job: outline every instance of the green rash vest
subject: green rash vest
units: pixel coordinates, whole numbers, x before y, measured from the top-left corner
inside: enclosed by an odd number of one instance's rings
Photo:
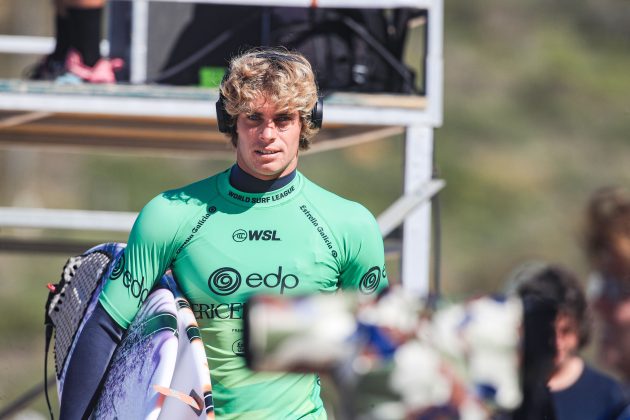
[[[109,278],[100,297],[101,304],[120,326],[127,329],[154,284],[170,267],[182,291],[188,297],[200,328],[211,372],[215,410],[218,418],[276,419],[327,418],[320,396],[319,377],[314,374],[253,372],[246,367],[243,355],[243,307],[248,298],[257,294],[292,296],[348,289],[371,295],[387,286],[382,238],[374,217],[361,205],[339,197],[315,185],[298,172],[291,182],[278,190],[261,193],[244,193],[230,186],[229,170],[182,188],[165,192],[152,199],[141,211],[132,229],[125,252]]]

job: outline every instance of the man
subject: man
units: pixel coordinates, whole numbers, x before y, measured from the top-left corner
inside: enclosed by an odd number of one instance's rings
[[[621,387],[614,379],[598,371],[586,364],[578,352],[589,342],[590,326],[586,298],[575,275],[562,267],[549,265],[531,271],[518,288],[518,294],[524,299],[548,302],[558,310],[554,324],[556,354],[553,371],[547,382],[557,420],[565,420],[616,419],[626,404]]]
[[[300,295],[348,289],[371,295],[387,286],[382,238],[372,215],[359,204],[343,199],[315,185],[296,170],[300,151],[306,149],[321,124],[321,106],[311,66],[302,55],[280,49],[252,50],[233,59],[221,86],[221,95],[217,108],[220,129],[229,134],[236,149],[236,164],[226,171],[181,188],[160,194],[145,206],[133,227],[123,259],[106,284],[85,339],[82,335],[65,380],[64,395],[73,387],[87,389],[84,380],[89,376],[101,378],[107,363],[91,363],[92,375],[82,371],[81,359],[88,360],[99,336],[113,337],[108,345],[99,345],[104,361],[108,360],[123,330],[128,327],[156,280],[169,268],[192,304],[204,340],[213,383],[213,397],[217,416],[222,419],[327,418],[319,393],[319,378],[313,374],[258,373],[246,369],[241,347],[243,310],[248,298],[257,294]],[[83,415],[90,405],[71,396],[61,403],[62,414]],[[89,397],[95,394],[98,382],[88,388]]]

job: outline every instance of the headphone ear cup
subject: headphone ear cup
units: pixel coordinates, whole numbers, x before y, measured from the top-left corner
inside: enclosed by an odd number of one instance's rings
[[[314,107],[311,112],[311,123],[313,127],[317,129],[321,128],[323,120],[323,99],[319,96],[318,99]]]
[[[225,109],[224,102],[224,98],[221,94],[216,103],[216,115],[218,128],[221,133],[229,133],[231,130],[229,125],[230,117]]]

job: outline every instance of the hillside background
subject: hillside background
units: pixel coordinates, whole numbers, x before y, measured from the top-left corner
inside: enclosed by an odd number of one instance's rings
[[[528,259],[545,259],[571,267],[584,279],[588,272],[581,249],[582,208],[593,190],[607,184],[630,184],[630,3],[624,0],[520,1],[480,0],[473,2],[445,2],[445,99],[444,124],[435,132],[436,170],[448,185],[441,195],[441,291],[450,301],[500,290],[511,270]],[[229,166],[231,162],[198,155],[89,154],[72,151],[0,148],[0,206],[21,206],[136,211],[157,192],[189,182]],[[47,282],[56,282],[67,255],[40,255],[0,252],[0,409],[43,378],[43,309]],[[403,139],[397,137],[354,148],[302,157],[301,170],[310,178],[333,191],[365,204],[375,215],[383,211],[402,192]],[[50,2],[38,0],[5,0],[0,3],[0,34],[47,35],[52,34]],[[0,55],[0,77],[19,77],[23,69],[38,58]],[[93,241],[126,240],[112,235],[87,233],[71,237]],[[1,236],[41,235],[39,231],[4,231]],[[43,398],[31,408],[45,414]],[[390,270],[395,273],[397,261],[389,260]]]

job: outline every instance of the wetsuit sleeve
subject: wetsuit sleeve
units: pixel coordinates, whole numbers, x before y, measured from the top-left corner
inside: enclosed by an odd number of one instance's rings
[[[358,204],[352,217],[343,224],[343,246],[346,256],[340,277],[340,285],[342,289],[351,290],[357,290],[365,294],[374,294],[388,286],[388,281],[385,266],[383,240],[377,222],[368,210]]]
[[[100,304],[98,303],[91,316],[85,324],[83,331],[79,337],[69,363],[64,382],[63,392],[60,407],[60,420],[82,419],[87,418],[94,408],[96,394],[101,385],[111,358],[117,346],[120,342],[124,331],[117,325]]]
[[[134,224],[125,250],[113,270],[99,298],[101,304],[118,325],[126,329],[130,325],[143,302],[156,282],[171,264],[177,229],[175,225],[177,218],[173,210],[173,204],[166,199],[159,196],[152,200],[143,208]]]

